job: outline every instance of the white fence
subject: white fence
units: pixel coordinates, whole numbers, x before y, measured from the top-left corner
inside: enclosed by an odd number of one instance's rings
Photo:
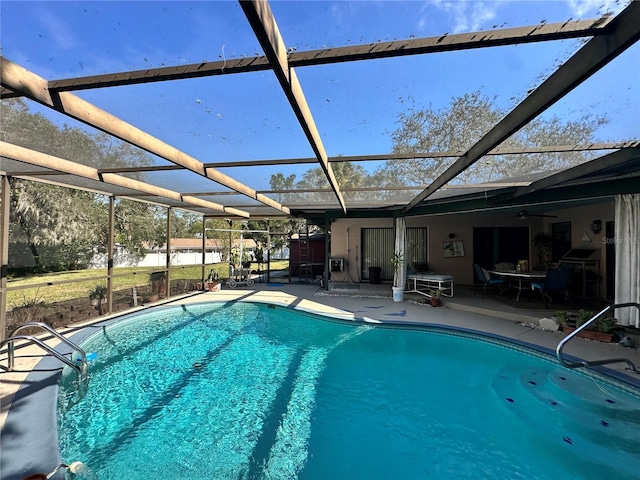
[[[150,267],[157,267],[164,268],[166,265],[166,252],[155,252],[147,253],[142,259],[125,253],[119,253],[114,256],[114,267],[125,267],[129,266]],[[171,254],[171,266],[184,265],[198,265],[202,264],[202,256],[201,252],[183,252]],[[93,257],[89,268],[107,268],[107,258],[106,254],[100,254]],[[206,252],[205,257],[205,264],[219,263],[223,261],[220,252]]]
[[[114,267],[130,267],[134,266],[145,267],[157,267],[164,268],[166,264],[166,253],[163,251],[156,251],[147,253],[142,259],[119,249],[114,256]],[[180,252],[171,254],[171,266],[186,265],[202,265],[202,256],[201,252],[195,251],[193,252]],[[106,254],[96,254],[91,261],[89,268],[107,268],[107,258]],[[220,252],[205,252],[205,264],[213,264],[225,261]],[[289,259],[289,248],[285,247],[271,252],[271,260],[285,259]],[[266,260],[266,251],[263,256]]]

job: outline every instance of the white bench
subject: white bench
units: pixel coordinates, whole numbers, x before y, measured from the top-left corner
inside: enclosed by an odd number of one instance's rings
[[[442,296],[452,297],[454,293],[454,277],[450,275],[426,274],[416,274],[412,275],[407,275],[407,284],[406,289],[407,293],[417,293],[431,298],[430,292],[433,290],[440,290]]]

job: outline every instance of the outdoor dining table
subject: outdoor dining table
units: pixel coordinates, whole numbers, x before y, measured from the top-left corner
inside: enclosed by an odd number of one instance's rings
[[[508,283],[507,287],[500,292],[501,294],[505,291],[511,288],[518,290],[516,301],[518,301],[522,290],[531,288],[532,281],[539,280],[544,280],[546,277],[546,272],[542,271],[522,272],[514,271],[495,271],[493,270],[488,272],[496,276],[504,278]]]

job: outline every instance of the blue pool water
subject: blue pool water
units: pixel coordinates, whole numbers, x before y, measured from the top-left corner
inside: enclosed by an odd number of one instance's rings
[[[70,373],[63,376],[58,404],[60,450],[64,462],[83,461],[100,480],[231,479],[462,479],[466,478],[517,479],[637,479],[640,463],[640,397],[630,389],[566,369],[536,354],[457,332],[381,327],[333,321],[263,305],[237,303],[197,305],[156,310],[100,329],[82,347],[98,356],[90,365],[90,385],[85,397],[77,401]]]

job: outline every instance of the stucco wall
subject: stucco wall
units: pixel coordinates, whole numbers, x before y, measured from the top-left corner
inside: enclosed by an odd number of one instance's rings
[[[473,227],[510,227],[519,226],[529,227],[530,239],[540,232],[551,233],[551,223],[568,221],[572,222],[572,248],[580,247],[583,236],[586,230],[592,240],[592,248],[601,248],[601,274],[603,279],[600,289],[600,296],[604,296],[604,281],[606,270],[604,263],[605,253],[604,229],[607,221],[612,221],[614,217],[614,202],[611,200],[600,204],[560,210],[548,210],[544,213],[558,216],[558,218],[531,217],[527,220],[518,220],[514,212],[504,213],[499,212],[454,214],[438,216],[412,217],[407,219],[407,227],[427,227],[428,241],[428,262],[432,271],[455,276],[457,284],[473,284]],[[333,274],[332,279],[338,281],[360,281],[359,277],[361,260],[361,228],[393,227],[393,219],[340,219],[331,224],[331,256],[348,259],[346,272]],[[455,239],[463,242],[465,253],[464,257],[444,258],[443,253],[443,241],[449,240],[450,233],[455,234]],[[601,219],[603,231],[599,234],[594,234],[588,229],[594,219]],[[530,244],[529,262],[535,262],[536,253]]]
[[[361,281],[360,275],[361,255],[362,250],[361,243],[361,228],[393,228],[393,219],[341,219],[331,224],[331,257],[340,257],[345,259],[345,272],[332,272],[331,277],[333,281],[357,282]]]
[[[606,293],[606,285],[605,281],[607,272],[606,258],[605,253],[606,239],[605,230],[607,222],[613,222],[615,217],[615,203],[612,199],[611,201],[586,207],[581,207],[552,211],[553,215],[557,215],[559,218],[545,218],[545,227],[549,233],[551,230],[551,223],[571,221],[572,231],[572,248],[591,248],[600,249],[600,273],[601,279],[599,287],[599,297],[604,298]],[[598,234],[594,233],[590,230],[590,225],[595,220],[601,220],[602,230]],[[583,243],[583,238],[589,237],[590,242]]]

